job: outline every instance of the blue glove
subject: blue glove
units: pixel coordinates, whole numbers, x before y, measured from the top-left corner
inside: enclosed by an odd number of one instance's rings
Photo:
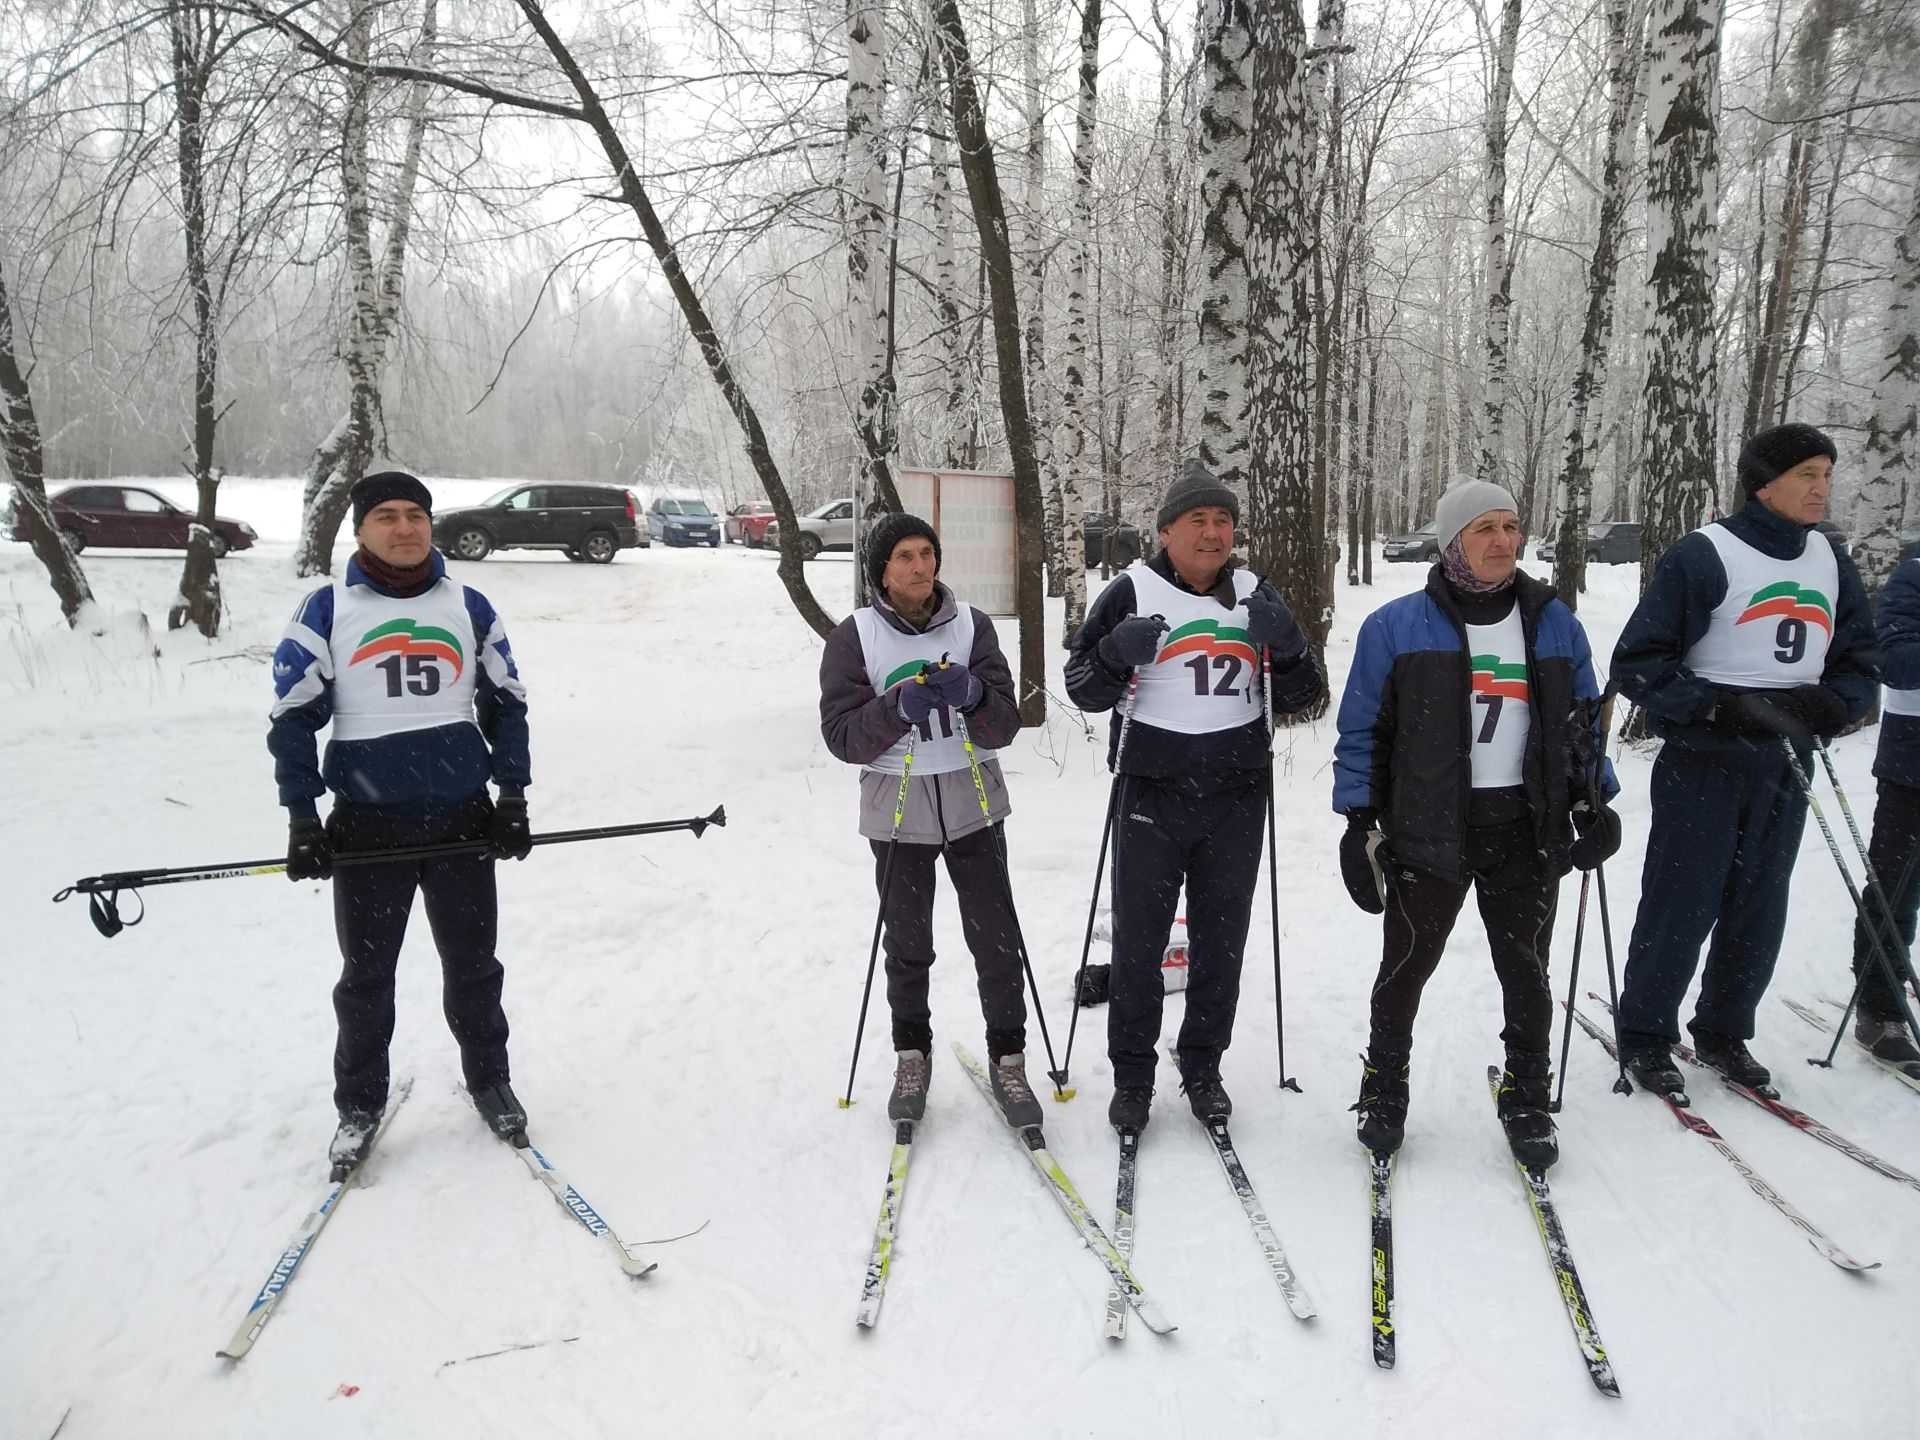
[[[1135,615],[1121,621],[1098,644],[1097,649],[1102,660],[1115,670],[1130,670],[1153,662],[1158,650],[1160,638],[1169,627],[1164,618],[1157,615],[1145,616]]]
[[[927,677],[923,674],[909,679],[897,687],[897,708],[901,718],[910,725],[917,726],[924,724],[933,710],[941,703]]]
[[[930,670],[926,675],[926,688],[932,691],[937,703],[962,712],[971,711],[984,696],[984,686],[966,666],[955,662],[942,664]]]
[[[1264,590],[1258,590],[1245,601],[1248,614],[1247,634],[1250,641],[1256,648],[1263,647],[1270,649],[1276,659],[1292,658],[1302,648],[1304,638],[1290,609],[1279,597]]]

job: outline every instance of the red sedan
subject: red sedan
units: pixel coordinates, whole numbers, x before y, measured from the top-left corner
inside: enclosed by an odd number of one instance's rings
[[[86,484],[69,487],[49,497],[55,520],[76,554],[88,547],[155,548],[186,549],[194,517],[151,489],[117,484]],[[251,526],[243,522],[216,516],[214,548],[216,556],[251,547],[257,537]],[[17,540],[28,539],[18,501],[13,512],[12,536]]]
[[[757,547],[764,544],[766,531],[776,518],[771,502],[759,500],[741,503],[729,510],[724,520],[725,538],[728,543],[741,543],[750,547]]]

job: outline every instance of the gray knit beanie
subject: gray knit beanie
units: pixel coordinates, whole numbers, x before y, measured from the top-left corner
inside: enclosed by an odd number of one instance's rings
[[[1199,507],[1219,506],[1228,510],[1236,527],[1240,520],[1239,502],[1232,490],[1223,484],[1196,458],[1189,458],[1169,488],[1157,513],[1156,529],[1164,529],[1186,512]]]
[[[1484,513],[1497,510],[1519,511],[1516,502],[1505,488],[1493,482],[1470,479],[1459,479],[1441,496],[1436,509],[1434,522],[1438,550],[1443,552],[1469,523]]]

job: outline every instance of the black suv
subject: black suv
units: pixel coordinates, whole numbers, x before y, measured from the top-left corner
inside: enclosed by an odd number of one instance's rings
[[[1090,569],[1105,563],[1115,569],[1124,569],[1140,558],[1144,551],[1143,536],[1135,526],[1090,511],[1084,518],[1085,542],[1085,565]]]
[[[637,507],[634,497],[622,488],[606,485],[536,483],[511,486],[478,506],[451,509],[434,515],[433,542],[452,559],[480,561],[496,549],[560,549],[572,560],[605,564],[621,549],[648,545],[647,535],[636,525]]]

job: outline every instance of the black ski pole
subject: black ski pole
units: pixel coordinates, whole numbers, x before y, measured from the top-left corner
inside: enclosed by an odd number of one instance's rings
[[[151,887],[248,876],[284,873],[287,867],[284,857],[227,863],[113,872],[80,878],[51,897],[58,904],[77,892],[89,896],[90,915],[97,929],[109,938],[144,918],[144,909],[134,920],[123,920],[118,913],[119,893]],[[531,837],[531,845],[539,846],[689,830],[698,838],[709,825],[725,827],[726,818],[723,805],[707,816],[550,832]],[[352,866],[488,852],[493,842],[485,838],[424,845],[338,853],[332,858],[335,866]]]
[[[907,732],[907,742],[889,841],[882,865],[878,903],[846,1091],[838,1102],[841,1109],[850,1108],[853,1103],[852,1092],[876,968],[890,885],[890,880],[907,799],[914,745],[917,728],[910,726]]]
[[[1573,1009],[1577,992],[1577,984],[1583,945],[1588,901],[1593,871],[1583,871],[1576,917],[1576,927],[1569,981],[1558,1088],[1549,1108],[1550,1113],[1558,1114],[1562,1110],[1574,1016]]]
[[[1783,736],[1780,743],[1787,756],[1788,764],[1817,822],[1855,908],[1856,914],[1865,926],[1877,960],[1895,986],[1896,996],[1908,1026],[1914,1028],[1914,1015],[1899,984],[1897,968],[1887,953],[1880,932],[1844,859],[1832,829],[1814,791],[1811,776],[1802,769],[1791,742]],[[1830,1068],[1844,1034],[1848,1016],[1843,1016],[1826,1056],[1820,1060],[1809,1057],[1808,1063],[1824,1068]]]
[[[1284,1025],[1278,896],[1275,806],[1275,788],[1273,778],[1274,747],[1276,727],[1272,706],[1270,649],[1263,645],[1261,649],[1262,667],[1262,701],[1269,744],[1269,753],[1265,784],[1266,818],[1266,844],[1268,864],[1273,967],[1275,988],[1276,1030],[1279,1077],[1279,1087],[1301,1093],[1299,1083],[1287,1074],[1284,1055]]]
[[[1001,843],[1005,836],[995,836],[989,801],[979,761],[972,743],[964,714],[956,710],[953,715],[957,735],[967,757],[972,780],[991,842],[998,858],[1004,897],[1023,969],[1034,1000],[1035,1014],[1048,1060],[1048,1074],[1054,1085],[1053,1098],[1061,1103],[1071,1099],[1076,1092],[1065,1087],[1066,1072],[1057,1065],[1044,1015],[1044,1006],[1015,907],[1006,852]]]
[[[1610,912],[1603,864],[1594,866],[1595,882],[1600,914],[1604,960],[1607,972],[1610,1003],[1615,1013],[1615,1029],[1617,1076],[1612,1087],[1614,1093],[1631,1096],[1633,1089],[1626,1070],[1625,1047],[1619,1043],[1618,1019],[1619,997],[1614,948],[1611,933]],[[1600,759],[1597,753],[1586,776],[1588,802],[1597,812],[1603,802],[1600,780]],[[1609,703],[1615,691],[1611,678],[1596,703],[1604,732],[1610,732]],[[1620,728],[1623,735],[1631,722],[1633,707],[1629,705],[1628,715]]]
[[[1105,870],[1109,843],[1112,837],[1121,785],[1120,761],[1124,756],[1138,684],[1138,667],[1129,673],[1128,688],[1122,704],[1120,729],[1116,745],[1106,813],[1104,820],[1081,955],[1073,986],[1073,1003],[1068,1036],[1062,1065],[1061,1084],[1068,1078],[1077,1028],[1078,1011],[1081,1006],[1099,894]]]

